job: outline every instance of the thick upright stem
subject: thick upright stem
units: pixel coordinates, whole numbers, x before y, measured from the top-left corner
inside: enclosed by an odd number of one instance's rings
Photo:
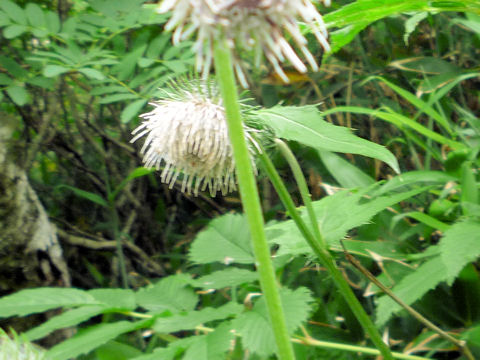
[[[256,262],[263,294],[266,302],[269,316],[278,349],[277,354],[280,359],[295,359],[293,348],[288,332],[274,271],[270,256],[270,250],[266,240],[264,228],[264,221],[257,187],[246,141],[241,117],[237,91],[230,53],[227,43],[223,40],[218,40],[215,45],[214,57],[216,74],[219,82],[227,119],[229,134],[233,150],[239,187],[243,208],[248,220]]]
[[[260,155],[263,167],[275,188],[279,196],[290,216],[295,222],[298,228],[320,261],[328,270],[340,292],[356,317],[377,348],[383,356],[385,360],[393,360],[393,357],[388,347],[383,341],[378,331],[370,318],[363,308],[340,271],[337,267],[335,262],[328,250],[325,246],[325,242],[321,236],[319,229],[311,231],[300,215],[296,207],[279,175],[268,156],[263,151]],[[293,155],[281,147],[287,160],[294,170],[296,176],[296,180],[300,182],[300,190],[304,192],[306,188],[306,182]],[[304,200],[310,195],[303,193],[302,196]],[[311,204],[308,197],[306,203],[310,208]],[[316,224],[315,220],[311,219],[312,224]],[[313,211],[311,207],[310,212],[311,215]]]

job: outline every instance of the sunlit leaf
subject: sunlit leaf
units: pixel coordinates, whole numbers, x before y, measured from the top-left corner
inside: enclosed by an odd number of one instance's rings
[[[190,259],[197,263],[203,263],[220,262],[225,264],[236,263],[254,263],[254,258],[250,242],[250,236],[246,220],[242,215],[232,214],[227,214],[210,222],[206,229],[199,233],[192,244],[189,254]]]
[[[293,140],[316,149],[337,152],[357,154],[375,158],[384,161],[396,171],[399,172],[398,163],[396,159],[390,151],[384,147],[356,136],[347,127],[336,126],[326,122],[316,108],[312,106],[296,107],[277,106],[272,108],[258,111],[257,116],[275,132],[276,136],[288,140]]]

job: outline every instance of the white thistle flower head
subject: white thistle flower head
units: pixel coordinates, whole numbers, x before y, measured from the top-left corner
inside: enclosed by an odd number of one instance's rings
[[[310,0],[163,0],[157,11],[161,13],[172,11],[172,16],[165,26],[167,30],[175,29],[173,37],[174,44],[184,40],[197,33],[197,38],[193,49],[196,53],[198,70],[206,77],[212,64],[213,45],[215,40],[222,36],[227,39],[234,55],[233,60],[238,79],[244,87],[248,86],[246,79],[234,50],[240,48],[255,51],[257,60],[261,58],[262,53],[273,66],[277,74],[288,84],[289,80],[279,64],[287,60],[301,73],[305,73],[307,68],[293,47],[285,40],[285,35],[291,37],[296,47],[313,70],[317,72],[318,66],[307,46],[307,42],[298,25],[297,19],[302,21],[309,27],[325,51],[329,51],[328,34],[322,17]],[[324,5],[329,5],[331,0],[323,0]]]
[[[32,344],[28,342],[21,339],[15,333],[13,339],[0,329],[0,360],[45,360],[47,359],[44,351],[36,347]]]
[[[236,189],[235,165],[232,148],[229,138],[224,108],[218,91],[212,83],[196,80],[190,80],[190,82],[183,81],[173,85],[171,89],[166,91],[163,99],[149,103],[156,108],[149,112],[139,116],[145,120],[131,133],[135,135],[131,142],[146,136],[145,142],[141,150],[145,167],[160,170],[162,165],[161,181],[168,184],[172,189],[178,177],[182,174],[182,191],[197,196],[199,191],[204,191],[207,187],[212,197],[219,191],[224,195]],[[249,133],[254,130],[245,127],[247,140],[253,153],[254,140]],[[252,159],[252,164],[256,172],[255,164]]]

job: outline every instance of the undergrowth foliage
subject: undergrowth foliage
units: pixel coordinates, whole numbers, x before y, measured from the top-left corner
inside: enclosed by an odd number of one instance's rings
[[[249,104],[248,124],[262,154],[270,157],[296,207],[285,212],[260,161],[258,175],[269,244],[287,329],[297,359],[371,359],[379,353],[309,244],[294,215],[311,227],[312,210],[327,249],[397,359],[480,359],[480,198],[479,193],[480,109],[478,88],[480,75],[480,5],[477,1],[359,0],[334,2],[329,10],[318,4],[329,33],[330,52],[324,54],[319,72],[300,73],[290,66],[280,70],[267,63],[257,66],[246,63],[250,51],[246,50],[236,59],[251,90],[242,101]],[[1,289],[0,318],[7,333],[19,318],[28,322],[32,314],[49,313],[48,320],[30,324],[25,332],[8,337],[1,331],[0,358],[6,344],[40,343],[66,329],[75,329],[47,349],[32,348],[45,359],[196,359],[273,359],[279,352],[262,289],[247,220],[240,208],[237,194],[212,198],[201,190],[196,197],[182,192],[182,176],[164,185],[154,170],[142,168],[141,145],[130,145],[131,133],[142,121],[137,117],[148,110],[148,101],[161,98],[172,79],[188,79],[196,64],[192,38],[172,45],[172,33],[162,30],[170,15],[157,12],[157,5],[141,0],[53,2],[1,0],[0,5],[0,112],[15,115],[18,158],[58,230],[74,287],[44,286],[20,289]],[[273,141],[274,137],[288,142],[307,178],[312,206],[301,206],[304,194]],[[319,62],[323,48],[310,40],[307,51]],[[316,39],[307,26],[300,28],[306,40]],[[413,316],[408,306],[420,312],[422,319]],[[362,268],[382,284],[374,284]],[[390,288],[402,304],[386,293]],[[7,255],[0,252],[0,268]],[[289,86],[281,83],[288,76]]]

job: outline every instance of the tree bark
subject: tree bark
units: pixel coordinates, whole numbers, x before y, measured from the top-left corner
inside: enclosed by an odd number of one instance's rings
[[[12,139],[15,123],[8,114],[0,113],[0,295],[4,295],[13,291],[28,287],[41,286],[70,286],[70,279],[67,266],[62,254],[62,250],[58,241],[55,227],[49,220],[47,213],[29,182],[25,170],[19,165],[20,151],[18,151],[18,143]]]

